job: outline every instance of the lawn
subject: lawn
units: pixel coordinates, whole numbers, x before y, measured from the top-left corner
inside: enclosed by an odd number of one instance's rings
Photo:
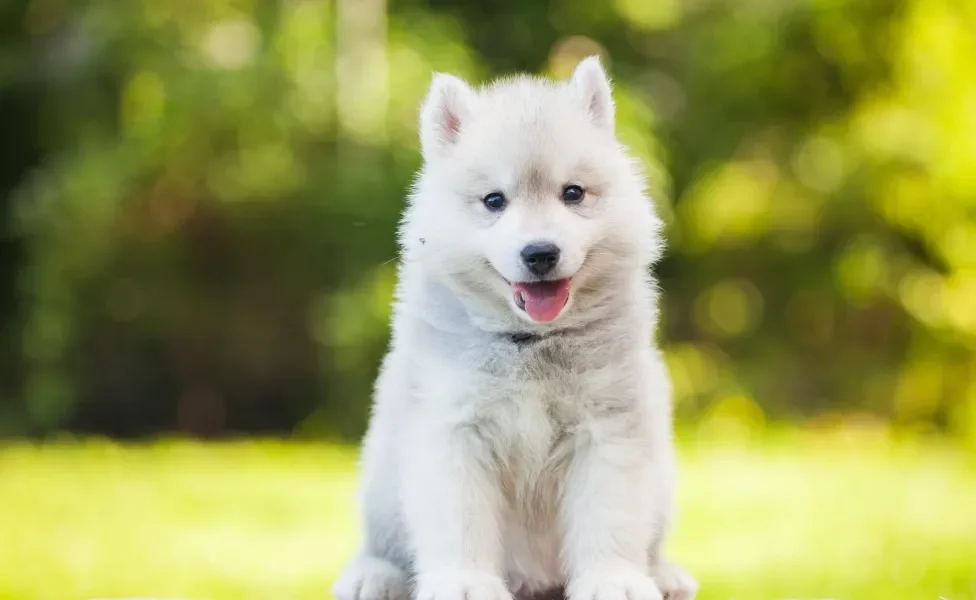
[[[14,444],[0,447],[0,598],[14,600],[149,596],[194,599],[329,599],[329,584],[356,545],[355,450],[336,446],[265,441],[212,444],[169,442],[132,446],[90,441],[42,445]],[[976,458],[942,442],[895,442],[883,437],[792,433],[749,443],[710,443],[689,435],[682,443],[680,513],[670,552],[702,581],[701,600],[835,599],[840,600],[976,600]]]

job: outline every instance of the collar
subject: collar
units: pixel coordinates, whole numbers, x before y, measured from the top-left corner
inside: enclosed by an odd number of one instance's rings
[[[544,339],[544,335],[527,332],[509,332],[502,334],[502,336],[517,346],[525,346]]]

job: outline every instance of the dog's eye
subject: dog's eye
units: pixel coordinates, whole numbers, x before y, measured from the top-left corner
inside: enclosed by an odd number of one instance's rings
[[[580,186],[574,185],[570,185],[563,188],[562,198],[565,203],[572,204],[579,203],[583,198],[585,194],[584,190]]]
[[[507,203],[505,196],[502,193],[494,192],[485,196],[482,201],[489,210],[495,211],[499,211],[503,209]]]

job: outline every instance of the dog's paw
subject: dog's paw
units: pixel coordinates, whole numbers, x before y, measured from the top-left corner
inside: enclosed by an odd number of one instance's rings
[[[567,596],[569,600],[663,600],[663,595],[653,579],[630,566],[620,566],[590,570],[573,579],[567,590]]]
[[[332,588],[333,596],[338,600],[410,600],[409,588],[406,576],[397,566],[383,559],[365,556],[360,556],[353,560],[345,569]]]
[[[694,600],[699,587],[697,581],[684,569],[678,565],[663,561],[651,568],[651,574],[663,594],[665,600]]]
[[[485,572],[466,570],[449,570],[422,574],[417,579],[417,600],[512,600],[512,595],[501,578]]]

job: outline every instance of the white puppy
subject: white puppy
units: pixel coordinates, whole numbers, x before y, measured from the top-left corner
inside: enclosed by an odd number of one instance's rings
[[[477,90],[451,75],[436,75],[420,115],[420,130],[424,162],[399,231],[402,250],[391,347],[383,363],[362,456],[364,545],[332,590],[338,600],[404,600],[413,592],[418,600],[504,600],[554,589],[574,600],[685,600],[695,596],[697,585],[681,568],[665,562],[658,552],[671,514],[674,471],[669,378],[654,343],[657,315],[655,286],[649,270],[661,251],[660,227],[636,164],[616,140],[610,84],[597,58],[582,60],[569,81],[557,82],[525,76],[503,80]]]

